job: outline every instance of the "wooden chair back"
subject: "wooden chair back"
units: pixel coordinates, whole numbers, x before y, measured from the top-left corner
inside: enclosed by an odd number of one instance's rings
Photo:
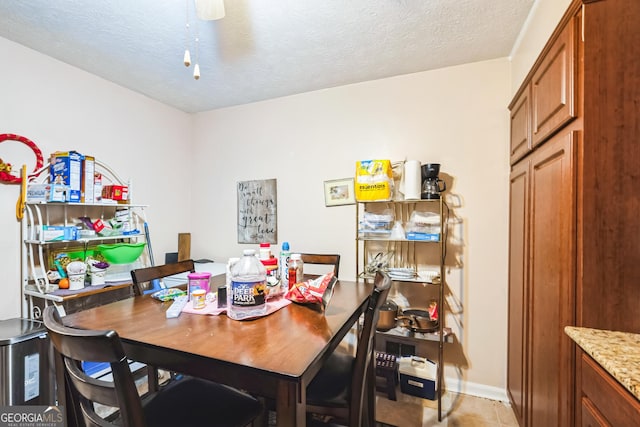
[[[141,295],[144,293],[143,284],[150,281],[163,278],[177,274],[188,272],[195,272],[194,261],[190,259],[179,262],[155,266],[136,269],[131,271],[131,277],[134,284],[134,291],[136,295]]]
[[[145,292],[144,283],[174,275],[187,272],[195,272],[194,261],[190,259],[173,263],[131,270],[131,276],[134,286],[135,295],[141,295]],[[155,367],[147,365],[147,372],[149,391],[152,392],[159,390],[159,372]],[[170,373],[171,379],[175,379],[175,373]]]
[[[146,425],[142,404],[120,339],[115,331],[96,331],[75,329],[64,326],[56,307],[48,305],[43,314],[43,321],[55,350],[56,366],[57,373],[65,378],[64,384],[67,392],[66,405],[73,406],[67,410],[67,414],[76,414],[82,419],[68,420],[68,425],[85,425],[95,427],[103,427],[113,425],[96,413],[95,403],[119,409],[119,425],[126,427],[137,427]],[[110,364],[113,381],[98,380],[86,374],[81,367],[81,361],[106,362]]]
[[[367,408],[373,409],[374,401],[366,401],[367,393],[367,387],[375,387],[375,354],[374,348],[376,325],[378,321],[380,309],[386,300],[392,283],[390,278],[385,272],[377,271],[374,281],[374,286],[364,316],[364,322],[359,337],[356,352],[355,362],[351,384],[351,390],[349,416],[349,426],[364,426],[369,422],[363,419],[364,414],[368,412]]]
[[[332,265],[333,267],[334,276],[338,277],[339,272],[340,256],[339,254],[318,254],[302,253],[301,256],[304,265]]]

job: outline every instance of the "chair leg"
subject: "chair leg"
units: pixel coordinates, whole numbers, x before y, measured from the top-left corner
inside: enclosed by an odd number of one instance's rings
[[[255,397],[260,401],[262,405],[263,409],[259,416],[254,419],[251,424],[252,427],[268,427],[269,423],[269,403],[266,398],[260,397]]]
[[[150,393],[154,393],[158,391],[159,387],[158,378],[158,373],[155,367],[154,367],[147,365],[147,371],[148,389]]]
[[[375,355],[375,350],[370,360],[370,364],[369,368],[367,372],[366,381],[366,397],[365,402],[367,407],[365,409],[365,414],[367,418],[365,421],[367,425],[371,427],[375,427],[376,420],[375,419],[375,390],[376,386],[375,371],[376,364]]]

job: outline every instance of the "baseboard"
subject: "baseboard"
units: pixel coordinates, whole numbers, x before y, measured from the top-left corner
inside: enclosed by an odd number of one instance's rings
[[[509,403],[509,400],[505,389],[461,380],[458,378],[445,378],[446,390],[447,392],[463,394]]]

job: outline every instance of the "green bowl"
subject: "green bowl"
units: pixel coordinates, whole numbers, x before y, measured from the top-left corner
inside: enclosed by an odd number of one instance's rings
[[[109,263],[116,264],[127,264],[135,262],[143,252],[145,245],[144,241],[140,243],[128,243],[106,244],[102,244],[98,245],[100,252]]]

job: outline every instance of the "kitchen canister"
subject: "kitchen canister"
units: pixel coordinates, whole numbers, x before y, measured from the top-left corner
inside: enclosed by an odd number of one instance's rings
[[[70,274],[68,275],[69,283],[69,290],[79,290],[84,288],[85,286],[85,280],[86,274],[84,273],[80,273],[78,274]]]
[[[404,181],[404,200],[417,200],[421,199],[421,190],[422,184],[421,173],[421,165],[420,161],[414,160],[406,160],[404,167],[404,173],[403,177]]]
[[[187,277],[188,277],[188,294],[190,299],[195,290],[199,289],[204,290],[205,295],[210,289],[209,282],[212,273],[206,272],[196,272],[194,273],[189,273]]]

